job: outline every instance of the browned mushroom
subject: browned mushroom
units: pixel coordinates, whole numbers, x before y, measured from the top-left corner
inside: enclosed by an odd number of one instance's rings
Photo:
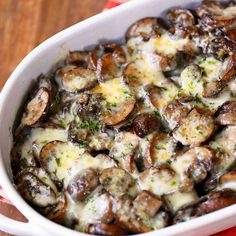
[[[99,82],[105,82],[105,81],[113,79],[118,77],[119,75],[119,68],[118,63],[117,63],[115,58],[113,57],[112,53],[108,53],[98,59],[97,64],[97,75]]]
[[[236,192],[232,190],[228,189],[224,189],[216,192],[213,192],[207,195],[206,200],[200,204],[200,207],[204,213],[209,213],[220,209],[236,203]]]
[[[89,89],[95,86],[97,82],[96,73],[93,71],[89,69],[86,69],[82,67],[76,67],[68,70],[62,75],[61,82],[64,89],[70,92],[75,92],[82,91],[88,89]]]
[[[37,92],[34,97],[27,105],[26,110],[21,120],[22,124],[29,126],[31,126],[41,121],[45,116],[47,112],[49,105],[49,91],[45,88],[40,88]]]
[[[119,198],[127,194],[128,194],[132,187],[134,187],[135,183],[134,180],[127,172],[120,168],[108,168],[103,170],[99,178],[100,182],[103,186],[109,193],[115,197]]]
[[[221,125],[236,125],[236,102],[234,101],[229,101],[225,103],[218,109],[218,110],[216,114],[216,122]]]
[[[196,147],[190,149],[184,153],[179,155],[172,161],[171,165],[174,170],[178,173],[181,178],[181,182],[179,188],[180,192],[186,192],[192,189],[194,184],[199,183],[204,180],[207,176],[208,172],[212,170],[213,166],[214,156],[212,150],[206,147]]]
[[[187,117],[183,119],[182,123],[177,127],[174,129],[173,133],[173,137],[184,145],[198,146],[199,145],[208,139],[212,134],[214,130],[214,120],[212,116],[201,111],[196,109],[193,109],[188,115]]]
[[[102,112],[100,119],[107,125],[116,125],[122,122],[123,121],[130,115],[134,108],[136,101],[132,96],[130,97],[129,97],[123,102],[121,102],[121,103],[111,107],[106,106]]]
[[[90,224],[86,232],[90,234],[96,235],[113,236],[117,236],[124,235],[127,233],[117,224],[104,224],[98,223],[96,224]]]
[[[212,55],[220,59],[224,58],[236,52],[236,44],[231,41],[225,37],[216,37],[211,40],[204,46],[203,47],[203,51],[205,54]]]
[[[143,113],[135,117],[132,124],[134,132],[140,137],[142,138],[158,129],[160,124],[160,122],[157,117],[156,115],[147,113]]]
[[[137,196],[133,202],[136,214],[141,217],[144,216],[154,217],[156,215],[162,204],[162,201],[156,196],[150,192],[145,190],[144,190]]]
[[[236,20],[235,10],[235,6],[232,2],[232,4],[223,2],[215,1],[204,1],[196,11],[202,22],[211,29],[228,27],[235,24]]]
[[[181,121],[184,118],[184,116],[185,118],[192,108],[194,108],[196,102],[194,98],[192,97],[184,97],[184,96],[177,99],[171,101],[166,107],[163,112],[165,118],[168,122],[170,129],[174,129]]]
[[[44,176],[40,176],[40,170],[38,169],[29,168],[24,170],[18,175],[17,180],[17,186],[18,190],[25,200],[34,205],[40,207],[46,207],[50,205],[52,205],[56,203],[56,190],[55,185],[51,187],[50,184],[52,184],[49,177],[46,173],[42,171]]]
[[[236,74],[236,56],[230,56],[228,57],[224,60],[224,61],[220,71],[220,77],[219,79],[225,82],[227,82],[231,80]]]
[[[177,25],[185,27],[194,25],[195,23],[195,19],[193,15],[189,10],[180,8],[174,8],[170,10],[169,10],[167,14],[167,17],[169,21],[173,24],[177,24]]]
[[[86,67],[87,65],[88,56],[88,52],[84,51],[70,51],[67,56],[66,59],[66,63],[68,64],[72,64],[78,66],[82,66]]]
[[[202,93],[203,97],[207,98],[214,97],[220,93],[226,85],[227,84],[223,81],[217,80],[213,80],[204,84],[204,88]]]
[[[229,187],[229,185],[226,186],[226,184],[232,182],[236,182],[236,171],[231,171],[225,174],[220,177],[219,181],[221,185],[225,185],[225,187]]]
[[[113,56],[118,64],[124,64],[126,61],[126,56],[124,51],[121,45],[120,45],[113,43],[108,43],[104,45],[103,44],[105,53],[112,53]]]
[[[126,40],[127,40],[133,37],[142,36],[142,37],[146,42],[150,37],[154,36],[154,37],[159,35],[165,30],[161,20],[158,18],[144,18],[134,23],[128,30],[126,34]]]
[[[62,194],[58,200],[57,200],[58,202],[54,205],[49,208],[50,209],[48,214],[46,215],[48,219],[49,219],[57,223],[64,224],[66,222],[67,204],[67,199],[65,195],[66,194]]]
[[[74,200],[78,201],[82,201],[98,186],[99,182],[98,176],[96,171],[94,169],[90,168],[89,168],[87,169],[86,169],[81,172],[71,180],[67,187],[67,190]]]
[[[179,179],[177,175],[173,169],[166,165],[164,167],[164,165],[157,168],[152,167],[148,169],[147,169],[140,175],[140,179],[139,183],[142,190],[147,190],[153,193],[158,196],[162,196],[163,194],[167,194],[176,191],[178,188],[179,183]]]
[[[171,160],[175,153],[176,143],[176,141],[169,135],[165,133],[161,132],[157,132],[152,138],[144,156],[144,161],[145,167],[155,166],[159,166],[166,163],[171,163],[172,160]]]

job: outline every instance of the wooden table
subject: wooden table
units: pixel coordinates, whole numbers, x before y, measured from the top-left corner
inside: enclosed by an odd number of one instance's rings
[[[16,66],[33,48],[52,35],[71,25],[91,16],[96,14],[102,10],[106,0],[0,0],[0,50],[1,54],[0,85],[0,90]],[[23,220],[23,216],[12,206],[6,204],[0,203],[0,212],[14,219]],[[4,236],[9,235],[0,231],[0,236]]]

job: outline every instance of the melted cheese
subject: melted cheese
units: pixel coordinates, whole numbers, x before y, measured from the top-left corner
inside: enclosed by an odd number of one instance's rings
[[[21,158],[27,159],[26,160],[31,157],[32,153],[33,152],[36,157],[38,157],[42,147],[49,142],[56,140],[62,141],[66,141],[67,139],[67,131],[62,129],[46,128],[34,128],[24,142],[21,148]]]
[[[120,103],[120,101],[125,99],[130,92],[128,88],[122,83],[121,79],[117,78],[111,80],[109,80],[103,83],[101,83],[93,89],[91,90],[95,93],[101,93],[105,97],[106,101],[112,103],[116,104]]]

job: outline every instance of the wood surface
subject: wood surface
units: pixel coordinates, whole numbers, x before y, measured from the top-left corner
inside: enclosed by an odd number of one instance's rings
[[[0,91],[4,84],[18,63],[34,48],[44,40],[65,28],[98,13],[102,10],[106,0],[0,0],[0,50],[1,54],[0,71]],[[12,206],[6,204],[0,203],[0,213],[8,216],[14,219],[20,220],[24,220],[23,216]],[[7,236],[7,234],[0,231],[0,236]]]

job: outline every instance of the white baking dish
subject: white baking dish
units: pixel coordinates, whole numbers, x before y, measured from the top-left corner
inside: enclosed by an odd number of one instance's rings
[[[87,46],[95,44],[106,39],[111,40],[121,39],[124,35],[129,25],[141,18],[148,16],[159,16],[165,10],[174,6],[187,6],[198,3],[196,1],[184,0],[135,0],[116,8],[98,15],[71,27],[55,35],[32,51],[17,67],[7,82],[1,93],[0,108],[0,183],[9,198],[13,203],[25,216],[30,222],[24,223],[12,220],[0,215],[0,229],[7,232],[18,235],[30,236],[35,235],[45,236],[54,235],[60,236],[71,235],[85,235],[54,223],[39,214],[27,204],[17,192],[11,179],[10,160],[10,153],[12,137],[11,130],[18,110],[25,95],[33,79],[37,77],[40,73],[45,73],[61,58],[70,50],[81,49]],[[208,235],[225,229],[235,225],[236,213],[236,204],[190,221],[145,234],[146,235],[189,235]]]

